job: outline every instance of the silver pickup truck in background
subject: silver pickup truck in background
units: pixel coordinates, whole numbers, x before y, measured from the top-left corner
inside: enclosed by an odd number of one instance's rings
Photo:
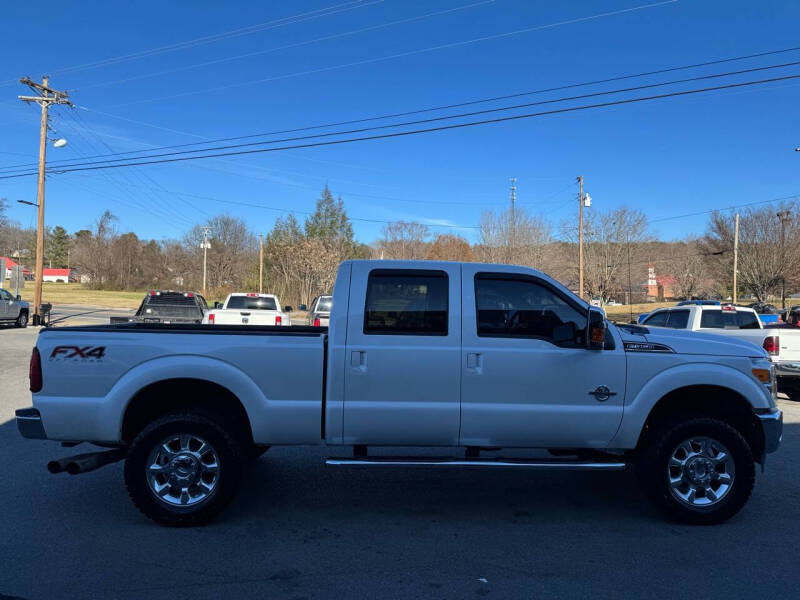
[[[5,289],[0,288],[0,324],[7,323],[13,323],[15,327],[22,328],[26,328],[29,321],[30,310],[28,302],[22,301],[20,296],[15,296]]]
[[[336,467],[487,468],[604,471],[634,467],[647,495],[674,518],[691,523],[719,523],[742,509],[755,485],[755,465],[779,447],[783,417],[776,405],[774,368],[763,348],[731,338],[686,331],[607,323],[604,316],[547,275],[523,266],[423,261],[346,261],[340,266],[334,289],[330,326],[167,325],[146,323],[43,329],[31,356],[30,380],[34,406],[16,411],[18,427],[24,437],[96,444],[113,449],[53,460],[48,469],[76,474],[125,458],[124,481],[134,503],[148,517],[170,526],[205,523],[227,506],[240,484],[245,463],[273,445],[325,445],[328,449],[327,464]]]

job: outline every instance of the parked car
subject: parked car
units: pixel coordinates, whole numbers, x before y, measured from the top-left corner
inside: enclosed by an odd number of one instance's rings
[[[789,325],[796,327],[800,327],[800,305],[798,305],[786,310],[782,314],[782,320]]]
[[[312,302],[309,309],[308,318],[308,323],[313,326],[321,326],[326,327],[329,325],[330,313],[331,311],[333,298],[329,295],[325,295],[321,296],[317,296]]]
[[[226,299],[224,303],[218,304],[205,315],[203,323],[215,325],[288,326],[292,324],[288,314],[292,308],[288,306],[281,312],[280,302],[277,296],[270,294],[248,293],[231,293]]]
[[[738,339],[673,330],[607,323],[601,312],[540,271],[518,266],[452,262],[364,260],[343,262],[333,290],[333,317],[327,330],[305,326],[256,328],[243,336],[241,328],[188,325],[148,326],[144,324],[55,328],[42,331],[31,356],[30,378],[34,407],[17,410],[17,424],[24,437],[94,442],[114,449],[55,460],[47,468],[77,474],[123,458],[126,487],[136,507],[155,521],[173,526],[206,523],[230,502],[241,482],[245,460],[270,445],[324,444],[330,449],[326,464],[337,467],[449,467],[608,471],[634,466],[647,495],[673,517],[691,523],[719,523],[743,508],[755,482],[755,465],[779,447],[783,416],[777,405],[773,368],[764,349]],[[440,448],[429,454],[390,453],[391,447]],[[527,449],[547,450],[552,458],[533,457]],[[485,454],[505,448],[505,459]],[[386,447],[375,456],[369,449]]]
[[[0,323],[13,323],[15,327],[24,328],[28,325],[30,310],[28,302],[22,300],[19,295],[15,296],[5,289],[0,288]]]
[[[127,322],[142,323],[182,324],[197,324],[201,323],[208,308],[205,299],[199,294],[188,291],[154,290],[148,292],[133,317],[111,317],[111,324],[118,324]]]
[[[648,327],[663,327],[719,334],[748,341],[767,350],[772,361],[776,367],[779,384],[788,390],[800,390],[800,331],[769,326],[764,326],[756,312],[751,308],[728,305],[720,306],[699,305],[667,308],[654,311],[641,324]]]

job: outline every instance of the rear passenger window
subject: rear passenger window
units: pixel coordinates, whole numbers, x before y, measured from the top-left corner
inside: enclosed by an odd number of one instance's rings
[[[689,310],[674,310],[669,312],[669,317],[667,321],[667,327],[675,329],[684,329],[687,327],[689,316]]]
[[[385,270],[372,270],[368,279],[364,323],[364,334],[446,335],[448,331],[448,278],[446,272],[429,270],[411,271]]]
[[[659,312],[652,315],[644,321],[644,325],[652,326],[665,327],[669,313],[668,311],[662,311],[664,312]]]
[[[492,337],[524,337],[543,338],[559,346],[569,347],[583,344],[586,326],[586,312],[570,304],[556,291],[533,279],[514,278],[501,274],[483,274],[476,276],[475,283],[477,315],[477,335]]]
[[[756,314],[749,312],[737,312],[737,319],[738,325],[740,329],[759,329],[760,327],[758,318]]]
[[[736,329],[740,328],[737,318],[737,313],[733,311],[723,311],[720,309],[716,310],[704,310],[702,311],[700,328]]]

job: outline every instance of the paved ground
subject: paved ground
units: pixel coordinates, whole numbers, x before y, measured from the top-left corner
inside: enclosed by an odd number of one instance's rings
[[[686,527],[666,521],[643,499],[629,473],[596,474],[390,470],[354,471],[325,469],[320,449],[273,449],[251,471],[240,496],[220,519],[204,528],[178,530],[159,527],[143,518],[126,498],[120,464],[76,477],[46,473],[47,460],[72,453],[51,442],[21,440],[11,419],[14,408],[31,404],[27,390],[27,362],[36,331],[0,329],[0,371],[4,380],[0,400],[0,524],[0,594],[28,599],[63,598],[235,597],[284,598],[610,598],[786,598],[798,594],[796,550],[800,528],[800,404],[782,401],[788,420],[783,448],[772,456],[748,506],[728,524],[714,527]]]

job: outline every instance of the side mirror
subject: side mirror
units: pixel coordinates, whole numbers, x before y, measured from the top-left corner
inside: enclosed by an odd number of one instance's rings
[[[308,308],[305,304],[301,304],[298,306],[298,310],[301,311],[307,311],[308,309]]]
[[[284,307],[284,312],[289,313],[290,313],[293,311],[293,307],[289,305],[288,305]]]
[[[16,301],[20,301],[22,300],[21,295],[16,295],[15,299]]]
[[[606,329],[605,314],[600,310],[590,306],[588,313],[587,323],[587,348],[592,349],[603,349],[605,344],[605,337]]]
[[[223,303],[217,301],[215,302],[214,303],[214,309],[219,309],[223,307]]]

